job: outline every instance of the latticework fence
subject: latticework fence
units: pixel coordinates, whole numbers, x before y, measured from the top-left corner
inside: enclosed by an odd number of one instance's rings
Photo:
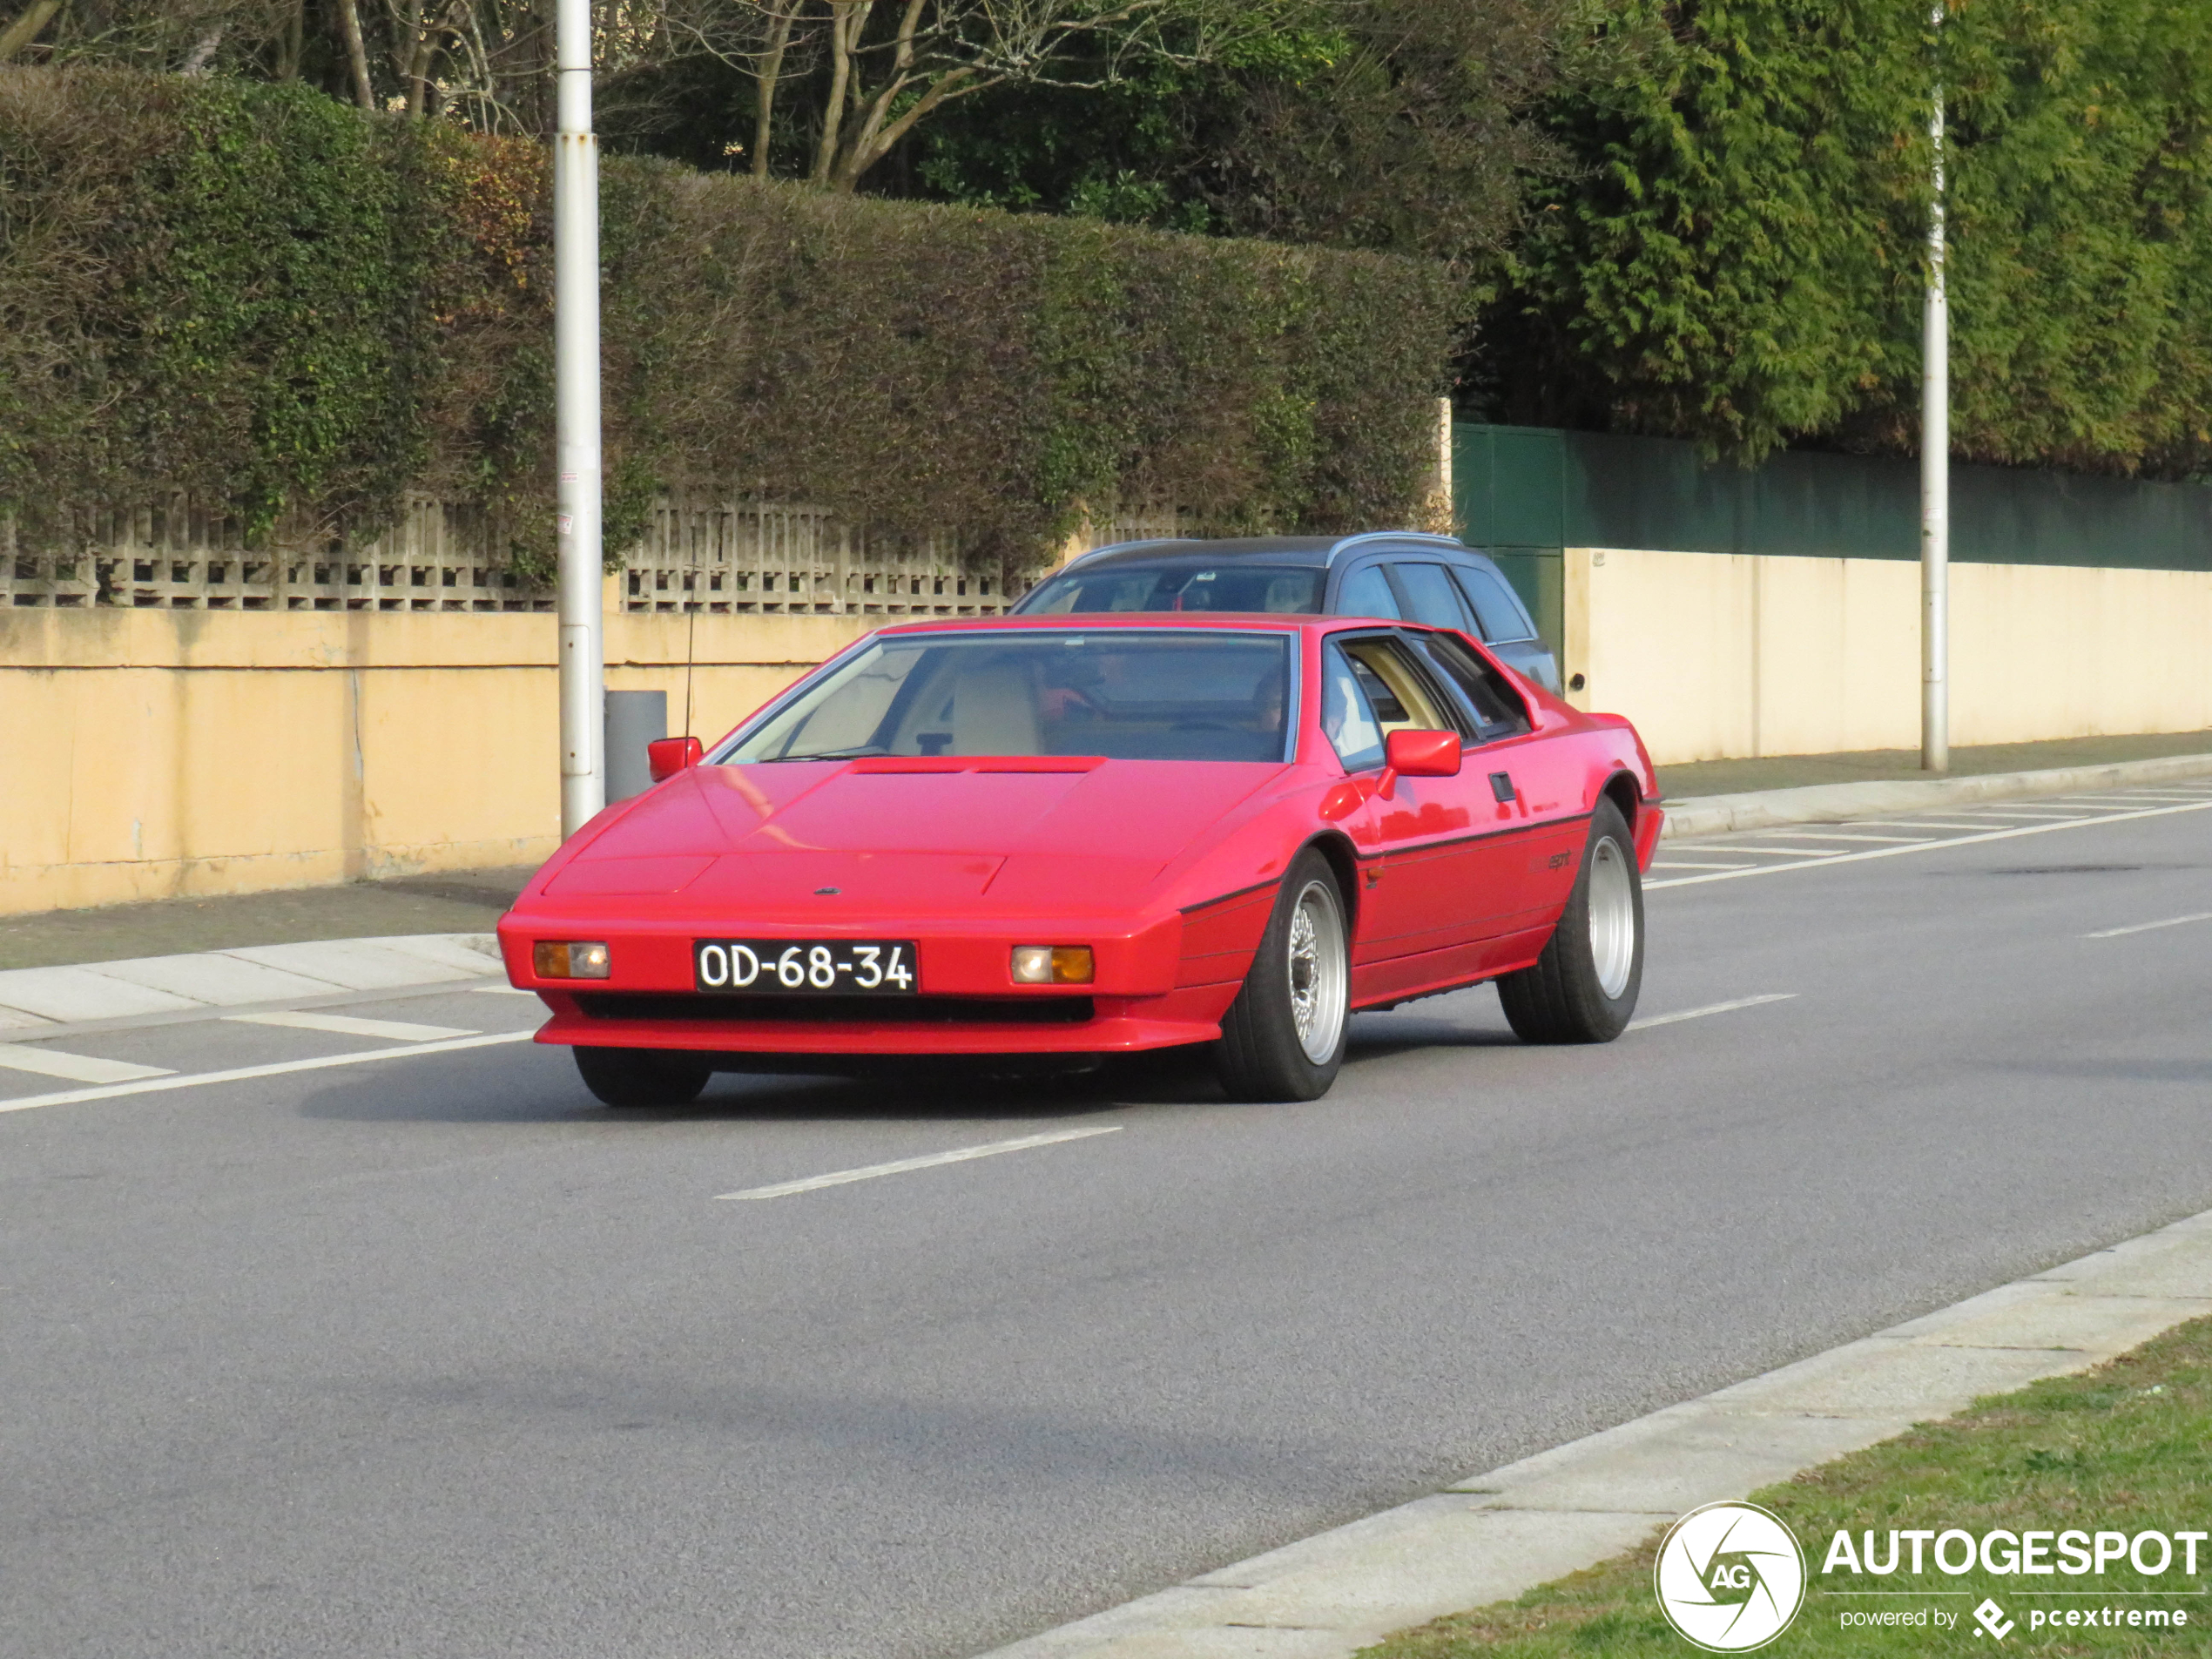
[[[527,583],[496,556],[502,528],[482,509],[411,496],[396,523],[373,541],[319,552],[249,550],[238,520],[179,494],[134,508],[75,516],[62,534],[37,547],[10,522],[0,519],[0,607],[482,612],[551,611],[552,590]],[[1019,596],[999,574],[966,568],[948,544],[877,542],[822,509],[695,494],[664,497],[655,504],[644,541],[627,554],[619,583],[622,609],[632,612],[918,616],[997,614]],[[1096,526],[1089,543],[1175,534],[1177,514],[1157,509],[1119,514]]]

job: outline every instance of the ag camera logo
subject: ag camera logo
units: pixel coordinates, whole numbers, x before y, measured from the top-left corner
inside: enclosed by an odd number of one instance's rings
[[[1711,1652],[1742,1653],[1766,1645],[1788,1628],[1804,1601],[1806,1575],[1804,1555],[1794,1536],[1778,1518],[1757,1505],[1717,1501],[1690,1511],[1673,1524],[1662,1542],[1655,1570],[1655,1588],[1661,1608],[1673,1628],[1692,1644]]]

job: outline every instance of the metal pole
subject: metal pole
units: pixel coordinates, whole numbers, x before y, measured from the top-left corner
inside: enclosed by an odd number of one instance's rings
[[[559,679],[563,836],[572,835],[605,805],[603,725],[604,715],[602,473],[597,165],[592,124],[590,0],[558,0],[556,59],[557,119],[554,165]]]
[[[1947,772],[1949,763],[1948,689],[1948,319],[1946,304],[1943,91],[1939,78],[1935,85],[1930,130],[1932,149],[1932,198],[1928,240],[1929,273],[1924,300],[1921,468],[1922,685],[1922,767],[1928,772]],[[1939,0],[1931,16],[1939,36],[1946,14]]]

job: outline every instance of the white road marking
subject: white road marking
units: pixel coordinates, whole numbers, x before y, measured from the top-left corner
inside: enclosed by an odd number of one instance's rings
[[[2033,820],[2044,819],[2060,819],[2087,822],[2101,821],[2104,814],[2084,814],[2076,811],[2064,810],[2054,811],[2036,809],[2028,810],[1969,807],[1963,811],[1985,819],[2019,819]]]
[[[1761,995],[1676,1012],[1652,1016],[1631,1022],[1626,1029],[1635,1031],[1796,998],[1799,993]]]
[[[2111,938],[2206,921],[2212,921],[2212,913],[2199,913],[2143,923],[2093,932],[2083,935],[2087,939]]]
[[[1715,870],[1742,869],[1762,867],[1754,865],[1737,863],[1693,862],[1683,860],[1656,860],[1651,867],[1657,869],[1695,869]]]
[[[1793,829],[1785,833],[1807,840],[1912,844],[1924,841],[1928,838],[1913,838],[1837,832],[1818,832],[1798,829]]]
[[[178,1075],[15,1099],[0,1099],[0,1113],[227,1082],[400,1058],[463,1050],[530,1040],[533,1031],[488,1034],[415,1045],[239,1068],[207,1073]]]
[[[421,1042],[477,1035],[474,1029],[428,1024],[370,1019],[341,1015],[303,1011],[275,1012],[223,1016],[226,1022],[407,1042]]]
[[[1880,827],[1907,827],[1918,829],[1957,830],[1973,830],[1985,827],[1985,821],[1962,822],[1925,819],[1900,820],[1857,819],[1851,821]]]
[[[0,1042],[0,1068],[89,1083],[113,1083],[172,1075],[170,1069],[53,1050],[24,1044]]]
[[[534,991],[508,985],[485,985],[469,988],[476,994],[502,995],[535,997],[537,994]]]
[[[1808,847],[1737,842],[1730,844],[1724,850],[1735,853],[1776,854],[1803,858],[1826,859],[1836,855],[1834,848]]]
[[[865,1180],[1117,1132],[1121,1125],[1088,1127],[1049,1132],[718,1195],[718,1200],[749,1200],[775,1198]]]
[[[2212,798],[2202,801],[2087,818],[2070,818],[2060,822],[2022,825],[1905,846],[1887,846],[1825,856],[1817,866],[1775,864],[1644,883],[1646,892],[1679,886],[1748,878],[1767,874],[1872,860],[1929,850],[1947,849],[2079,827],[2138,820],[2155,817],[2212,810]],[[1694,843],[1686,851],[1699,850]]]
[[[2127,806],[2131,808],[2139,800],[2204,800],[2203,790],[2131,790],[2126,794],[2061,794],[2059,800],[2097,800],[2108,806]]]

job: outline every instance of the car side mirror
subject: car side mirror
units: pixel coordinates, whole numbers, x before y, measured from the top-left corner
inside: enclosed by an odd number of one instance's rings
[[[657,784],[701,763],[704,752],[701,740],[695,735],[649,740],[647,746],[649,772],[653,782]]]
[[[1461,768],[1461,744],[1458,732],[1427,729],[1404,729],[1388,734],[1386,748],[1386,764],[1375,792],[1386,799],[1393,797],[1396,780],[1400,777],[1443,777],[1457,775]]]

